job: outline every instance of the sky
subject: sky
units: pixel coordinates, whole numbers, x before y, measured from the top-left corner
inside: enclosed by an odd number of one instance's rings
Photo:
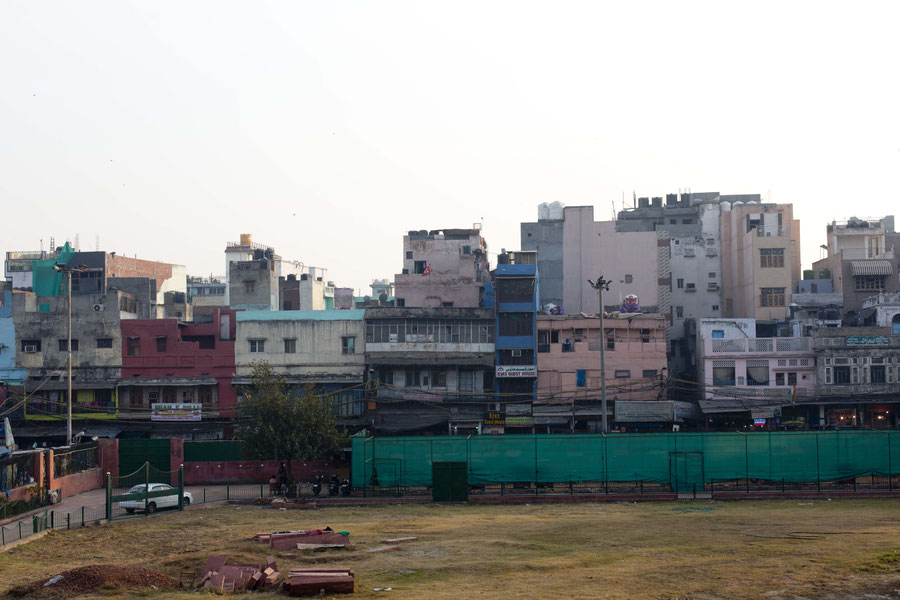
[[[224,274],[224,246],[246,232],[287,258],[326,268],[337,285],[365,289],[373,278],[391,277],[402,268],[402,237],[407,230],[482,226],[491,253],[519,248],[519,223],[536,220],[538,203],[594,204],[597,219],[608,219],[634,196],[659,196],[684,190],[761,194],[766,201],[791,202],[800,221],[803,267],[818,259],[827,221],[895,214],[900,198],[900,35],[900,4],[893,2],[552,2],[504,1],[404,2],[55,1],[3,0],[0,14],[0,252],[44,248],[79,235],[82,250],[104,250],[186,265],[190,275]]]

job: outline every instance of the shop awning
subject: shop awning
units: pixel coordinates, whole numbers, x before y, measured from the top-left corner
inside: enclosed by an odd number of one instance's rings
[[[876,275],[893,275],[893,269],[891,263],[886,260],[862,260],[860,261],[851,261],[851,273],[853,276]]]
[[[715,399],[703,399],[699,400],[700,408],[704,414],[727,413],[742,413],[751,411],[778,408],[785,404],[769,398],[760,398],[756,399],[750,398],[741,399],[733,398],[717,398]]]

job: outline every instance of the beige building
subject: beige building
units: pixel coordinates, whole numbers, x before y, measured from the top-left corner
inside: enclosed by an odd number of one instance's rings
[[[791,295],[797,281],[801,279],[799,220],[793,219],[793,208],[791,204],[746,203],[738,202],[731,204],[724,201],[721,205],[722,291],[723,304],[722,317],[753,318],[764,321],[788,318]]]

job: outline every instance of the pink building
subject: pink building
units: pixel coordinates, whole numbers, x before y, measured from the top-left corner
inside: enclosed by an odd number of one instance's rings
[[[815,392],[815,356],[811,337],[786,338],[723,337],[702,336],[699,345],[700,354],[698,366],[700,370],[702,395],[701,406],[708,419],[708,423],[725,426],[747,426],[751,425],[771,427],[793,422],[805,414],[805,408],[797,404],[813,397]],[[798,419],[795,426],[800,427],[805,425]]]
[[[601,392],[600,348],[605,343],[606,388],[610,415],[614,400],[651,401],[666,399],[663,379],[666,366],[665,317],[657,314],[643,314],[628,318],[605,318],[604,323],[605,336],[600,329],[600,318],[593,316],[561,316],[540,314],[537,319],[538,337],[538,397],[534,411],[536,424],[565,425],[561,415],[574,415],[576,428],[582,422],[589,431],[599,427]]]

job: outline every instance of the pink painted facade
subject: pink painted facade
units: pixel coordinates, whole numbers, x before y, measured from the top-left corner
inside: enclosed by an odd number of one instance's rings
[[[815,356],[811,337],[785,338],[717,338],[703,337],[701,341],[702,354],[701,363],[702,384],[714,387],[706,392],[706,399],[742,397],[778,398],[789,401],[791,392],[796,384],[797,396],[811,397],[815,391]]]
[[[539,315],[537,320],[538,334],[538,391],[539,403],[558,403],[561,398],[578,399],[582,396],[598,399],[601,385],[600,352],[601,344],[605,344],[605,362],[607,394],[609,399],[634,400],[659,400],[662,388],[661,381],[666,365],[665,319],[661,315],[645,314],[626,319],[604,318],[605,336],[601,334],[600,319],[596,317]]]
[[[215,309],[210,322],[196,323],[184,323],[174,319],[122,320],[122,382],[120,390],[120,416],[130,419],[149,419],[154,403],[202,403],[202,420],[222,417],[229,418],[234,416],[236,397],[232,384],[235,368],[235,310]]]

